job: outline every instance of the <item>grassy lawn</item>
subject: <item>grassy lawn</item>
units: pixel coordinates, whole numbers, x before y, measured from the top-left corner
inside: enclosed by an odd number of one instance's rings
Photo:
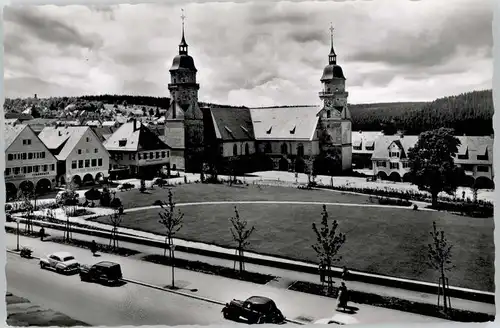
[[[453,261],[456,267],[449,275],[451,285],[490,291],[494,291],[494,221],[490,219],[469,218],[442,212],[414,211],[405,209],[357,207],[332,205],[327,207],[330,217],[338,220],[340,230],[347,234],[347,240],[341,251],[342,260],[338,264],[364,271],[432,282],[437,282],[438,275],[426,265],[427,249],[433,220],[446,231],[447,237],[453,244]],[[256,226],[256,230],[252,236],[250,249],[258,253],[316,262],[316,255],[310,245],[316,241],[311,228],[312,222],[319,222],[321,218],[321,205],[260,204],[238,204],[240,216]],[[320,191],[306,191],[288,188],[272,187],[240,189],[224,186],[187,185],[174,187],[174,197],[177,203],[216,200],[286,200],[370,203],[367,197]],[[185,215],[183,229],[177,234],[180,238],[231,247],[235,247],[229,228],[229,219],[234,213],[234,204],[203,205],[179,207]],[[158,209],[126,213],[122,226],[161,234],[162,228],[158,222]],[[150,204],[157,198],[150,195],[142,205]],[[99,218],[100,222],[107,223],[107,218]],[[141,194],[135,190],[136,196]]]
[[[302,190],[295,188],[249,185],[249,187],[206,184],[187,184],[170,187],[174,195],[174,199],[177,203],[196,202],[219,201],[250,201],[263,200],[267,201],[271,200],[282,201],[309,201],[328,202],[351,203],[369,203],[369,196],[348,194],[344,194],[337,192],[318,190]],[[142,193],[137,189],[127,191],[117,192],[116,195],[122,201],[124,208],[133,208],[153,205],[154,200],[160,200],[167,201],[168,197],[168,188],[163,189],[155,186],[155,189]]]

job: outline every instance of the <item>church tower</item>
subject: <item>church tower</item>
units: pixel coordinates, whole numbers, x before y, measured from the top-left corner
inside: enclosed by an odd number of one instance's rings
[[[342,69],[337,63],[337,57],[333,45],[333,32],[334,28],[330,26],[331,36],[331,47],[328,59],[328,64],[324,69],[321,81],[323,89],[319,94],[322,104],[320,112],[318,114],[320,117],[318,125],[318,135],[320,143],[320,152],[323,156],[333,160],[328,162],[331,167],[326,170],[332,172],[347,171],[351,169],[352,163],[352,147],[351,140],[352,126],[351,115],[347,103],[348,93],[345,89],[345,83],[346,79]]]
[[[203,115],[198,103],[198,95],[199,85],[196,80],[196,76],[197,70],[192,57],[188,55],[188,45],[185,39],[184,22],[185,17],[183,12],[181,17],[182,19],[182,35],[178,55],[174,57],[172,65],[169,71],[172,79],[168,85],[171,97],[170,106],[166,113],[165,128],[165,133],[166,143],[172,148],[171,155],[171,167],[174,169],[183,169],[190,172],[198,171],[201,166],[203,147]]]

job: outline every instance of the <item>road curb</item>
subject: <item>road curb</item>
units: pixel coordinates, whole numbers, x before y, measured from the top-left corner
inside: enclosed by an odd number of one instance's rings
[[[227,303],[223,302],[191,294],[168,289],[166,288],[147,283],[140,281],[130,279],[126,278],[122,278],[122,281],[129,282],[127,283],[132,283],[146,287],[171,293],[191,298],[218,305],[225,306],[226,304]],[[287,319],[284,320],[287,322],[292,323],[300,325],[304,325],[304,323],[298,321]]]
[[[7,249],[6,250],[7,252],[13,254],[18,254],[21,252],[19,251]],[[40,260],[40,257],[34,256],[32,254],[31,258],[28,259],[35,259]]]

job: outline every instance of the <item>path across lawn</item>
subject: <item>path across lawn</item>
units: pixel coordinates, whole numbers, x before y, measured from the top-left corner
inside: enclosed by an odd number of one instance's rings
[[[493,219],[468,218],[438,211],[414,211],[407,208],[387,207],[369,203],[368,197],[318,191],[301,191],[293,196],[290,188],[270,187],[279,199],[301,196],[300,200],[280,201],[269,200],[265,192],[253,202],[247,199],[255,193],[234,192],[234,188],[224,186],[233,193],[222,193],[222,198],[236,198],[240,196],[245,201],[215,201],[210,204],[184,201],[196,199],[202,203],[217,197],[203,190],[200,198],[176,186],[174,196],[184,214],[184,224],[177,237],[182,239],[191,240],[229,247],[235,247],[230,230],[230,217],[234,215],[234,206],[237,205],[241,217],[256,227],[249,249],[258,253],[316,262],[316,255],[310,245],[316,241],[311,228],[312,222],[320,223],[322,203],[328,203],[327,208],[331,218],[339,220],[339,230],[347,234],[347,240],[341,251],[342,260],[338,264],[364,271],[432,282],[437,282],[438,275],[426,265],[427,247],[433,220],[446,231],[447,237],[453,245],[453,259],[456,267],[449,275],[450,285],[490,291],[494,291],[494,264]],[[122,227],[157,233],[163,230],[158,221],[160,209],[154,208],[145,210],[130,209],[125,215]],[[107,218],[97,218],[98,222],[109,223]],[[353,203],[354,199],[361,200],[360,204]],[[333,204],[342,201],[349,201],[342,204]],[[285,190],[281,194],[276,189]]]

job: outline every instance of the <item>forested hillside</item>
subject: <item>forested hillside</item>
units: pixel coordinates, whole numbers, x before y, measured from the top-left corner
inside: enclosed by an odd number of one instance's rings
[[[455,128],[456,134],[479,135],[488,135],[493,133],[493,107],[492,90],[481,90],[437,99],[431,102],[410,102],[363,104],[351,104],[350,109],[353,121],[353,131],[371,131],[384,130],[387,134],[395,133],[398,129],[405,130],[407,134],[418,134],[423,131],[440,127]],[[94,96],[70,97],[57,97],[41,99],[30,98],[20,99],[5,99],[4,108],[5,112],[20,112],[28,108],[33,108],[33,117],[45,116],[64,109],[69,105],[78,110],[95,111],[104,107],[104,104],[113,104],[129,106],[145,106],[160,109],[168,109],[171,100],[166,97],[132,96],[128,95],[96,95]],[[223,107],[236,107],[217,104],[205,103],[200,103],[200,106]]]
[[[399,103],[377,104],[350,105],[353,122],[353,131],[362,130],[367,131],[372,130],[383,130],[390,134],[395,132],[399,129],[403,130],[408,134],[419,134],[420,132],[441,127],[454,128],[457,135],[488,135],[493,133],[493,115],[494,111],[492,94],[492,90],[481,90],[437,99],[431,102],[423,103]]]

